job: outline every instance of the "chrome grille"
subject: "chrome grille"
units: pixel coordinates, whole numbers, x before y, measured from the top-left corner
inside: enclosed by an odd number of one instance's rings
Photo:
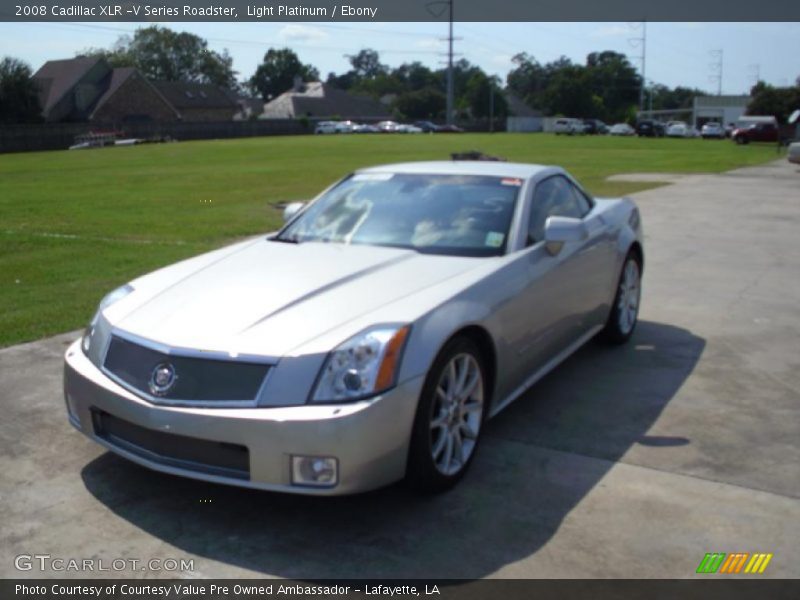
[[[153,402],[178,403],[218,403],[228,405],[239,403],[253,404],[270,367],[266,364],[192,356],[163,352],[115,335],[111,339],[104,361],[104,370],[122,384],[144,395]],[[154,370],[161,365],[170,365],[174,371],[175,382],[167,391],[155,393],[151,386]]]

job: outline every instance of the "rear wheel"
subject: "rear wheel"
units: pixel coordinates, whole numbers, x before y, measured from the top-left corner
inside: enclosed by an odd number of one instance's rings
[[[485,369],[479,347],[468,337],[457,337],[448,343],[437,358],[429,372],[420,398],[411,439],[406,480],[414,487],[425,492],[439,492],[449,489],[461,479],[472,461],[477,447],[484,418],[487,397]]]
[[[607,322],[602,334],[607,341],[616,344],[626,343],[634,331],[637,322],[641,293],[641,262],[635,253],[631,252],[627,256],[621,272],[613,305]]]

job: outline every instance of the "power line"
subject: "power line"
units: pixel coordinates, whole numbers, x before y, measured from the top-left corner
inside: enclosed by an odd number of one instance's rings
[[[300,48],[339,52],[352,50],[352,47],[322,46],[314,44],[290,43],[284,41],[266,40],[254,40],[208,37],[201,36],[205,41],[226,44],[263,47],[268,46],[273,47],[283,45],[289,45]],[[48,23],[33,22],[33,24],[64,28],[73,28],[77,27],[88,28],[105,32],[114,33],[132,34],[136,33],[137,29],[133,29],[80,23]],[[377,52],[385,54],[428,55],[437,55],[437,51],[427,50],[410,50],[376,49]]]

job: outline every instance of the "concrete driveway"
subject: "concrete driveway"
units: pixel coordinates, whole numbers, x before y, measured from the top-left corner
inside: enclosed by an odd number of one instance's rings
[[[0,577],[79,576],[75,573],[16,571],[13,557],[24,553],[64,558],[194,559],[193,577],[487,577],[691,577],[707,552],[766,552],[775,554],[763,577],[800,577],[800,186],[798,169],[783,162],[718,175],[685,177],[668,186],[638,194],[647,236],[645,282],[641,321],[631,345],[618,349],[591,343],[491,423],[470,474],[455,491],[436,497],[419,497],[399,486],[356,497],[327,499],[287,496],[218,486],[152,473],[103,451],[68,426],[60,388],[62,352],[78,332],[0,351],[0,474]],[[167,576],[175,574],[126,570],[94,575]]]

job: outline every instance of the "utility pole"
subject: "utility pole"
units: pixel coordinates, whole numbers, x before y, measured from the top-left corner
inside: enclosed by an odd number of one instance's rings
[[[454,14],[454,0],[434,0],[426,4],[429,13],[438,19],[443,15],[445,9],[441,7],[445,5],[449,13],[448,18],[449,23],[448,36],[442,40],[448,43],[447,59],[446,63],[447,67],[446,112],[446,123],[452,126],[454,118],[454,84],[453,59],[455,55],[454,50],[454,41],[462,38],[456,38],[453,36]]]
[[[446,122],[449,126],[453,124],[454,100],[453,56],[453,44],[454,40],[453,33],[453,0],[448,0],[449,10],[449,34],[447,39],[448,43],[447,78],[446,113]]]
[[[641,28],[641,36],[628,39],[631,46],[635,48],[641,48],[641,54],[631,57],[639,60],[641,65],[641,78],[639,100],[639,112],[645,111],[645,97],[646,75],[646,40],[647,34],[646,21],[642,21],[639,25],[631,24],[631,26],[637,29]]]
[[[490,77],[490,86],[489,109],[489,119],[490,117],[489,125],[489,129],[490,133],[494,133],[494,80]]]
[[[642,80],[640,94],[640,107],[644,110],[644,104],[646,80],[646,36],[647,32],[646,27],[646,22],[642,21],[642,57],[641,66],[642,74],[641,72]]]
[[[711,50],[710,55],[715,61],[709,65],[711,69],[711,74],[708,79],[713,83],[717,83],[717,95],[722,96],[723,66],[723,49]]]

